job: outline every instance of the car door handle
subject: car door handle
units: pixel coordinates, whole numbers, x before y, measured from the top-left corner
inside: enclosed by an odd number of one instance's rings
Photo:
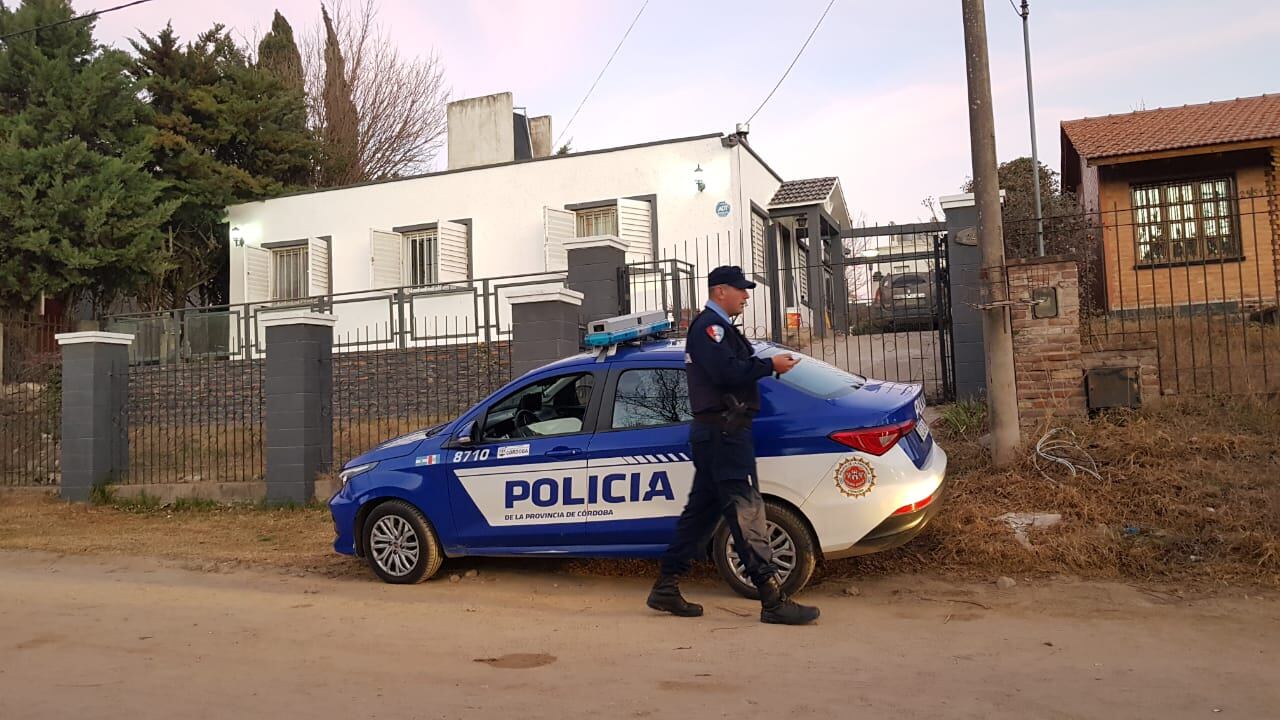
[[[573,457],[582,454],[582,450],[579,448],[575,448],[563,446],[558,446],[546,452],[544,456],[551,458],[564,458]]]

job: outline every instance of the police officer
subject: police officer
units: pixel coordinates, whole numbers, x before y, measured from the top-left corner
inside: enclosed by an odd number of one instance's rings
[[[760,408],[757,382],[772,373],[786,373],[799,361],[789,354],[774,355],[771,360],[754,357],[751,345],[731,321],[742,313],[754,283],[747,279],[739,266],[720,266],[708,275],[710,301],[690,325],[686,341],[687,380],[694,419],[689,435],[695,471],[692,489],[677,525],[676,537],[663,556],[660,576],[647,599],[648,607],[688,618],[702,615],[702,606],[685,601],[679,590],[678,578],[704,550],[719,517],[724,517],[746,571],[760,593],[762,622],[794,625],[811,623],[819,617],[819,609],[794,603],[782,593],[766,529],[765,507],[759,491],[750,419]]]

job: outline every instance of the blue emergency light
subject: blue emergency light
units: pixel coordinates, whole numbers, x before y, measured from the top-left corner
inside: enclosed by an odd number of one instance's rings
[[[589,328],[592,332],[586,335],[584,342],[588,348],[603,348],[661,333],[672,329],[673,323],[660,312],[646,312],[611,318],[591,323]]]

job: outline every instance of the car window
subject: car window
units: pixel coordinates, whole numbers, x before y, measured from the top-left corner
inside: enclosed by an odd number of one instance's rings
[[[515,390],[490,407],[483,424],[481,435],[482,441],[495,441],[577,433],[582,431],[586,411],[594,389],[594,376],[588,372],[554,377],[537,381]]]
[[[808,356],[801,356],[801,360],[793,369],[779,377],[780,382],[812,395],[826,399],[837,397],[853,391],[863,386],[867,379]],[[757,355],[766,359],[783,352],[791,352],[783,348],[771,345],[759,347]]]
[[[893,287],[904,287],[921,285],[927,282],[924,277],[917,275],[897,277],[892,282]]]
[[[689,422],[692,418],[685,371],[677,368],[651,368],[628,370],[622,373],[618,380],[613,409],[611,426],[615,429],[644,427]]]

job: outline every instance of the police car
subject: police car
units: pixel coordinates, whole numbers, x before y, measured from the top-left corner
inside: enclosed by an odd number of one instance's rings
[[[637,326],[587,335],[592,351],[546,365],[515,380],[448,423],[393,439],[348,462],[340,473],[342,485],[328,503],[336,529],[335,551],[366,558],[374,573],[388,583],[414,583],[434,576],[446,558],[473,556],[658,557],[666,549],[691,487],[694,472],[688,445],[690,415],[682,340],[660,339],[670,322],[637,315],[612,320]],[[791,372],[761,380],[761,410],[754,423],[760,490],[766,501],[769,533],[786,594],[795,594],[809,581],[818,558],[842,558],[896,547],[916,536],[940,508],[947,460],[921,415],[925,404],[921,386],[869,380],[803,355]],[[725,582],[745,597],[756,596],[722,522],[707,548]],[[789,349],[757,341],[756,355],[767,358]]]

